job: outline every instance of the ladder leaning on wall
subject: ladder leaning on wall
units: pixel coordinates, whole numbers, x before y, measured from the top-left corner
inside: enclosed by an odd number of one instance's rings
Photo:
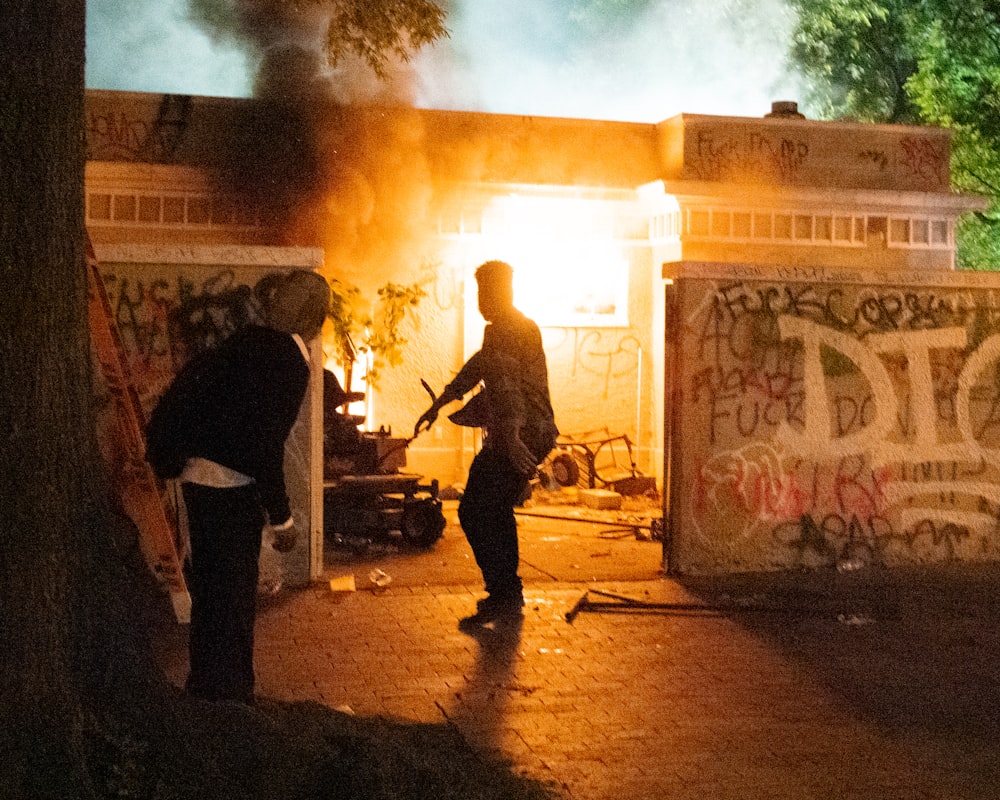
[[[143,551],[151,569],[167,590],[178,622],[186,623],[190,621],[191,600],[183,574],[177,543],[176,528],[171,519],[170,506],[162,486],[145,460],[144,428],[145,419],[126,359],[124,346],[120,337],[92,244],[88,235],[87,242],[88,299],[90,329],[95,352],[112,400],[115,419],[111,434],[124,463],[121,480],[121,498],[125,510],[138,529]]]

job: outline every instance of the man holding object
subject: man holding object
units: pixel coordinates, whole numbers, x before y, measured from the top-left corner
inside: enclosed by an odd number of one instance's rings
[[[184,366],[152,412],[147,429],[147,458],[160,478],[181,480],[190,534],[192,611],[189,637],[190,671],[186,688],[190,694],[207,699],[252,703],[254,690],[253,649],[259,557],[264,525],[269,526],[275,549],[286,552],[294,547],[296,535],[283,475],[284,447],[306,393],[310,373],[307,343],[319,334],[329,309],[330,289],[322,275],[300,269],[267,283],[261,302],[266,324],[244,326],[216,347],[192,359]]]
[[[485,428],[483,447],[473,460],[459,507],[459,520],[483,576],[487,597],[479,601],[476,613],[461,622],[478,625],[521,617],[524,603],[518,568],[519,552],[514,507],[523,494],[536,468],[553,448],[558,434],[549,394],[546,360],[539,327],[513,306],[513,268],[503,261],[487,261],[476,270],[479,311],[487,322],[481,350],[474,354],[415,424],[414,436],[431,427],[444,404],[461,399],[481,383],[484,387],[457,416],[475,417],[459,423]]]

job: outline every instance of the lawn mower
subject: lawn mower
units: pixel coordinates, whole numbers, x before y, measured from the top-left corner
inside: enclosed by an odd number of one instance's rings
[[[365,398],[363,393],[342,391],[332,373],[325,375],[324,428],[324,539],[332,544],[363,550],[374,543],[396,543],[421,549],[429,549],[439,540],[446,525],[437,480],[423,481],[422,476],[401,471],[406,465],[405,450],[415,437],[405,439],[393,436],[391,430],[381,429],[375,432],[361,431],[364,418],[341,411],[348,403]]]

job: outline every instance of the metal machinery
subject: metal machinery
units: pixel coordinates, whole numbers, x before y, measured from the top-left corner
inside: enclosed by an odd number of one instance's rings
[[[599,488],[612,490],[625,495],[641,494],[655,490],[655,479],[641,474],[637,467],[633,452],[633,444],[627,435],[613,435],[606,429],[575,435],[563,435],[558,438],[555,448],[541,469],[556,485],[566,487],[575,485],[590,489]]]
[[[431,548],[441,536],[446,525],[436,479],[422,483],[422,476],[403,472],[406,448],[411,440],[391,436],[391,431],[365,432],[358,430],[364,418],[337,412],[331,414],[327,404],[324,422],[324,532],[326,540],[335,544],[361,549],[376,541],[396,542],[423,549]],[[360,399],[356,393],[344,394],[352,400]]]

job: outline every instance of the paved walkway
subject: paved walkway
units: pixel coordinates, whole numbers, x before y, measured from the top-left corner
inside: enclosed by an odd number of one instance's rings
[[[459,531],[451,525],[434,551],[416,556],[377,554],[369,558],[330,560],[330,577],[354,575],[359,590],[334,593],[325,585],[281,593],[264,603],[258,620],[258,692],[279,699],[314,700],[361,715],[386,715],[411,721],[454,723],[472,745],[503,754],[523,772],[552,783],[573,800],[640,798],[795,798],[1000,798],[1000,639],[995,622],[1000,599],[1000,568],[961,568],[903,573],[866,572],[678,582],[659,576],[660,545],[608,534],[575,522],[526,519],[521,521],[527,605],[523,625],[467,636],[456,625],[480,596],[477,575]],[[179,683],[187,667],[182,648],[175,648],[166,668]],[[384,590],[369,584],[368,573],[380,567],[394,579]],[[642,601],[630,607],[616,597]]]

